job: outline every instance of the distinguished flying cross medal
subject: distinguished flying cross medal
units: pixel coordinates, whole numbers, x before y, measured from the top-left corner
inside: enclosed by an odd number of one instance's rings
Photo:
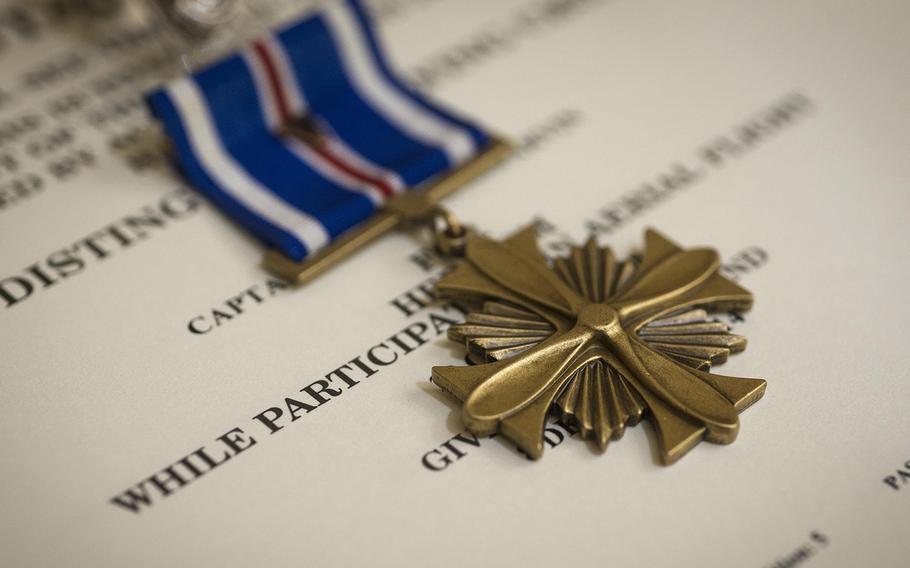
[[[752,294],[719,274],[719,257],[713,249],[683,249],[655,231],[646,231],[643,255],[621,260],[592,239],[565,258],[546,259],[538,248],[533,227],[526,228],[501,242],[470,232],[437,202],[508,155],[509,144],[408,88],[387,62],[366,12],[358,0],[331,4],[227,58],[148,95],[148,102],[173,144],[178,163],[191,183],[237,222],[273,248],[265,256],[266,267],[293,282],[304,283],[392,228],[414,224],[430,226],[438,252],[464,261],[436,284],[439,295],[469,308],[466,321],[450,328],[449,337],[466,345],[471,366],[433,367],[431,381],[464,402],[463,417],[466,427],[480,436],[501,432],[532,458],[541,456],[546,420],[554,415],[573,425],[601,450],[644,417],[654,425],[663,462],[672,463],[703,439],[716,443],[732,443],[739,429],[738,413],[763,396],[765,380],[710,374],[710,366],[745,348],[745,340],[708,315],[712,312],[750,309]]]

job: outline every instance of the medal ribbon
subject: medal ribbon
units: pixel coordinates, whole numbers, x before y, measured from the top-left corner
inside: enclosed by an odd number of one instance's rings
[[[412,90],[391,70],[360,0],[338,1],[219,62],[173,82],[147,96],[147,102],[175,146],[177,162],[191,183],[227,214],[252,233],[293,260],[300,261],[372,215],[388,196],[417,186],[472,159],[490,142],[490,135],[476,125],[450,113]],[[303,119],[318,132],[312,143],[286,133]]]

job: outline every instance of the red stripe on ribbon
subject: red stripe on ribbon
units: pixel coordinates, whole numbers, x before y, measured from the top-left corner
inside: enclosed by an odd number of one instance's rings
[[[253,43],[254,50],[266,73],[281,123],[286,123],[293,119],[277,67],[267,46],[261,40]],[[324,146],[312,145],[310,147],[315,153],[338,169],[352,177],[377,189],[384,197],[388,197],[394,193],[394,189],[386,180],[374,176],[360,169],[356,165],[351,163]]]

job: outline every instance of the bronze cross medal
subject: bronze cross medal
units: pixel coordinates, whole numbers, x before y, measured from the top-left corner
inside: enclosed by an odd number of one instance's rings
[[[502,432],[532,459],[542,456],[545,421],[551,409],[604,451],[609,440],[621,438],[626,425],[633,425],[646,415],[655,427],[663,463],[673,463],[703,439],[720,444],[733,443],[739,429],[738,413],[761,398],[767,383],[761,379],[729,377],[706,372],[710,365],[745,347],[745,339],[728,333],[726,324],[709,320],[707,310],[747,310],[752,304],[752,295],[720,274],[718,253],[707,248],[684,250],[653,230],[647,231],[643,258],[617,262],[609,248],[598,247],[593,239],[566,258],[557,259],[551,266],[537,248],[534,227],[527,227],[501,243],[477,235],[467,242],[464,263],[437,283],[439,294],[470,306],[466,322],[450,329],[450,338],[465,343],[474,366],[433,367],[432,381],[464,402],[463,416],[466,426],[479,436]]]

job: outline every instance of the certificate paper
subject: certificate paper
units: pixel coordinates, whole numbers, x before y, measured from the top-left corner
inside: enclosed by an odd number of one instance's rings
[[[750,341],[748,349],[716,369],[723,374],[766,378],[767,394],[742,414],[739,438],[729,447],[702,443],[672,467],[659,466],[646,422],[599,454],[560,423],[549,424],[544,458],[528,461],[505,438],[475,438],[461,424],[460,405],[428,381],[432,365],[459,364],[464,352],[444,334],[462,313],[431,298],[432,284],[447,267],[407,233],[389,235],[302,289],[291,289],[258,267],[263,248],[187,187],[169,164],[139,96],[175,71],[179,58],[158,32],[87,30],[40,3],[0,2],[0,566],[405,566],[904,566],[910,550],[905,534],[910,518],[910,303],[907,299],[910,195],[910,40],[907,2],[831,2],[516,0],[488,3],[447,0],[384,0],[371,4],[390,55],[415,85],[513,140],[518,150],[506,163],[446,201],[459,217],[499,238],[536,221],[545,253],[555,257],[592,234],[623,256],[641,248],[644,229],[653,226],[683,246],[714,246],[724,260],[723,272],[756,295],[753,311],[718,316]],[[306,6],[286,1],[261,3],[259,18],[278,22]]]

